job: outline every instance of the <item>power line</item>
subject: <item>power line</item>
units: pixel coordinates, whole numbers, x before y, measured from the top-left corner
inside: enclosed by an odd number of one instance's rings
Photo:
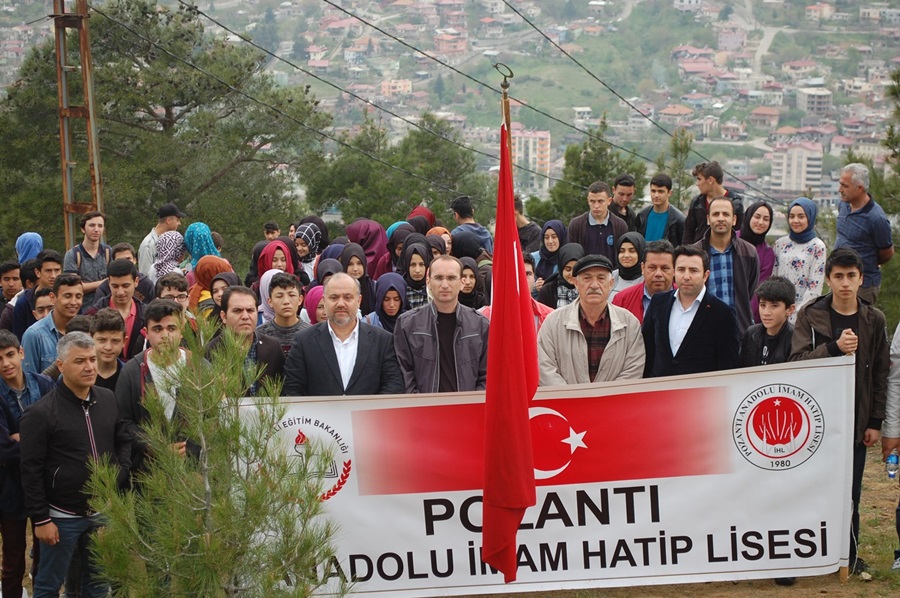
[[[28,22],[24,23],[25,26],[29,26],[40,22],[52,18],[49,16],[45,16],[38,18]]]
[[[407,48],[422,55],[461,76],[497,94],[501,94],[500,90],[466,73],[390,33],[356,14],[336,4],[330,0],[322,0],[326,3],[352,18],[370,27]],[[596,135],[589,131],[578,127],[531,105],[513,96],[509,96],[511,100],[515,100],[524,107],[547,118],[590,137],[596,138],[605,144],[618,150],[650,163],[654,163],[655,161],[634,151],[616,144]]]
[[[579,67],[592,78],[599,83],[617,98],[669,137],[674,139],[673,133],[642,111],[600,78],[546,34],[507,0],[501,1],[545,39]],[[723,168],[725,173],[760,194],[774,202],[781,203],[770,195],[742,180]],[[711,160],[692,147],[691,152],[707,162]]]
[[[178,56],[124,23],[114,18],[92,5],[88,5],[93,11],[103,16],[118,26],[128,31],[138,38],[150,44],[165,54],[208,77],[216,81],[222,86],[260,106],[264,107],[281,116],[295,122],[306,130],[331,140],[338,144],[392,169],[401,172],[456,195],[460,194],[459,190],[451,188],[388,162],[338,138],[328,134],[309,125],[276,107],[261,100],[252,95],[234,87],[215,75],[187,60]]]
[[[240,33],[235,31],[201,10],[195,5],[182,0],[177,0],[180,4],[200,15],[224,30],[273,58],[284,63],[301,72],[325,84],[362,102],[388,114],[420,130],[465,150],[499,161],[499,156],[488,153],[466,145],[455,140],[444,136],[420,124],[332,82],[310,71],[258,44]],[[532,170],[523,166],[514,163],[513,167],[528,173],[557,182],[562,182],[581,189],[587,189],[584,186]]]

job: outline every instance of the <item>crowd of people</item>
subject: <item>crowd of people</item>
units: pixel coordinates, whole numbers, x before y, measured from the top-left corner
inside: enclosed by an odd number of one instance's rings
[[[284,230],[268,221],[242,281],[221,253],[222,238],[200,221],[179,232],[185,214],[171,203],[158,208],[156,224],[138,246],[104,243],[106,216],[92,211],[81,217],[82,241],[63,255],[44,246],[40,235],[24,232],[16,242],[16,260],[0,264],[0,446],[4,484],[0,498],[3,598],[22,595],[28,519],[35,537],[32,565],[35,596],[57,596],[61,586],[84,597],[106,595],[84,540],[102,524],[85,493],[90,460],[108,457],[121,464],[123,488],[147,463],[148,448],[140,430],[150,417],[142,399],[152,384],[171,419],[178,403],[178,372],[188,358],[182,334],[197,332],[203,319],[220,324],[216,334],[203,342],[209,359],[228,331],[245,346],[245,396],[257,396],[269,380],[283,382],[283,396],[327,396],[476,391],[485,389],[491,305],[493,237],[476,219],[471,197],[459,196],[448,206],[454,222],[449,229],[424,205],[386,228],[361,218],[347,225],[345,236],[331,239],[325,222],[316,215],[306,216]],[[673,179],[661,172],[650,180],[650,205],[634,212],[635,178],[627,174],[589,185],[586,211],[567,224],[553,219],[540,226],[528,220],[518,198],[515,213],[537,332],[540,384],[550,386],[697,373],[855,353],[856,359],[851,562],[856,573],[867,567],[857,556],[861,483],[867,449],[880,441],[885,455],[900,447],[900,329],[889,345],[884,315],[875,305],[880,287],[880,266],[894,254],[890,223],[870,193],[867,167],[854,163],[842,169],[836,241],[830,253],[816,233],[817,203],[803,196],[790,202],[786,213],[789,234],[768,245],[776,209],[762,200],[745,207],[741,194],[724,185],[721,165],[709,161],[693,169],[700,193],[684,214],[670,203]],[[200,448],[187,440],[174,447],[183,455],[195,455]]]

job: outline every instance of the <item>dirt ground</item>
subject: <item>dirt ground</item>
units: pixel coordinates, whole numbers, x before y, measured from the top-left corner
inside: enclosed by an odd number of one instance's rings
[[[880,448],[870,450],[865,474],[861,510],[861,541],[860,555],[871,567],[871,580],[866,581],[855,575],[842,584],[837,573],[825,576],[799,578],[793,587],[779,587],[771,580],[744,581],[605,589],[506,594],[528,598],[665,598],[684,596],[695,598],[736,598],[748,596],[782,596],[795,598],[828,597],[840,598],[851,597],[900,597],[900,572],[891,571],[894,549],[900,548],[895,527],[895,516],[900,488],[897,481],[889,481],[882,466]]]

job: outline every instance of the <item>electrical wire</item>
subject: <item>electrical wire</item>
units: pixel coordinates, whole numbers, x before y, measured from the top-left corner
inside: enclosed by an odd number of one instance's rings
[[[299,119],[229,84],[220,78],[195,64],[173,53],[126,24],[112,17],[94,6],[89,5],[92,10],[118,26],[128,31],[136,37],[150,44],[165,54],[217,82],[222,86],[256,104],[270,110],[278,115],[293,121],[305,129],[330,140],[348,149],[356,152],[385,166],[423,181],[433,186],[455,195],[460,195],[460,191],[446,186],[386,161],[325,132],[308,125]]]
[[[414,121],[376,103],[334,83],[310,71],[258,44],[251,39],[227,26],[203,11],[199,7],[184,0],[178,0],[179,4],[198,14],[222,29],[238,38],[269,56],[317,80],[370,106],[394,117],[422,131],[465,150],[473,152],[499,162],[499,156],[468,146],[453,139],[444,136]],[[582,185],[548,175],[514,163],[513,168],[556,182],[561,182],[580,189],[587,189]]]
[[[546,34],[507,0],[502,0],[504,4],[527,23],[533,29],[592,78],[599,83],[622,102],[669,137],[674,139],[674,134],[637,107],[600,78]],[[749,184],[723,168],[723,172],[729,175],[737,181],[770,200],[777,203],[784,203],[761,190]],[[711,160],[691,146],[691,152],[707,162]]]

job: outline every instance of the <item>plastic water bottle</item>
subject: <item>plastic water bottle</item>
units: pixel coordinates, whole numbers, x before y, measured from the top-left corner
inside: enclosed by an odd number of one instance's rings
[[[899,468],[900,468],[900,458],[896,449],[894,449],[891,453],[886,459],[885,466],[888,476],[891,480],[895,479]]]

